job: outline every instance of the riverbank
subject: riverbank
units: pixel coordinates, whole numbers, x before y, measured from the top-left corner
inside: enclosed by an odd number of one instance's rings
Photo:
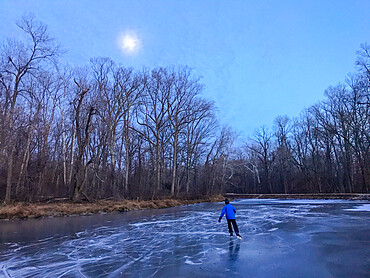
[[[177,199],[169,198],[157,200],[122,200],[118,201],[108,200],[104,200],[88,203],[59,202],[51,203],[17,203],[0,207],[0,219],[4,220],[17,219],[26,219],[46,217],[56,217],[74,215],[83,215],[99,213],[106,213],[118,211],[122,212],[125,211],[151,209],[167,208],[172,207],[207,202],[219,202],[224,200],[224,196],[219,195],[211,197],[196,199]]]
[[[0,206],[0,220],[21,219],[26,219],[46,217],[56,217],[74,215],[85,215],[99,213],[106,213],[118,211],[122,212],[124,211],[153,209],[166,208],[185,205],[208,202],[219,202],[223,201],[225,197],[232,199],[340,199],[363,200],[370,200],[370,194],[341,193],[335,194],[331,193],[313,194],[243,194],[227,193],[223,195],[218,195],[206,198],[195,199],[167,198],[155,200],[122,200],[118,201],[108,200],[102,200],[89,203],[75,203],[66,201],[62,202],[42,203],[16,203],[4,206]]]

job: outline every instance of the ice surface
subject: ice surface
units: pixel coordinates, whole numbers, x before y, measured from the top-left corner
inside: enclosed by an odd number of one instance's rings
[[[0,222],[0,277],[369,277],[370,237],[369,206],[367,202],[319,200],[237,200],[231,203],[237,208],[236,218],[243,240],[229,237],[226,220],[217,221],[224,203],[203,204],[158,210],[86,216],[5,222]]]
[[[363,204],[365,205],[361,205],[354,208],[348,209],[345,210],[349,211],[365,211],[369,212],[370,210],[370,204]]]

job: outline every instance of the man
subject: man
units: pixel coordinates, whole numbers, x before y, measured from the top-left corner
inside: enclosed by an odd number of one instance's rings
[[[225,199],[225,205],[222,210],[221,214],[218,221],[221,222],[222,217],[226,214],[226,217],[228,225],[229,232],[231,237],[233,236],[233,232],[232,225],[233,225],[235,233],[236,234],[238,239],[240,239],[242,238],[239,232],[238,226],[237,226],[235,218],[236,209],[230,204],[228,199]]]

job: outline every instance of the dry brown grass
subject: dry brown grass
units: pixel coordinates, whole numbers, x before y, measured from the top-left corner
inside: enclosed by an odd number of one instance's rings
[[[80,203],[66,202],[45,204],[43,203],[17,203],[0,207],[0,219],[22,219],[55,216],[77,215],[98,213],[101,212],[127,211],[134,210],[153,209],[164,208],[206,202],[214,202],[221,201],[225,198],[221,195],[200,199],[173,199],[169,198],[165,199],[144,201],[136,200],[124,200],[118,201],[106,200],[102,200],[90,203]]]

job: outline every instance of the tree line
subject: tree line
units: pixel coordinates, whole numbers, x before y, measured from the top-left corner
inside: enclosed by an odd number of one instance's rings
[[[329,87],[325,92],[325,99],[310,107],[303,110],[299,117],[290,119],[286,116],[277,116],[272,128],[262,127],[255,132],[254,136],[246,141],[243,150],[231,160],[228,160],[229,176],[229,189],[241,193],[369,193],[370,183],[370,46],[364,43],[357,53],[358,57],[356,62],[357,68],[356,73],[349,76],[344,84]]]
[[[46,25],[31,17],[24,17],[16,24],[28,37],[22,41],[8,40],[3,43],[0,54],[0,198],[6,203],[13,201],[35,201],[56,198],[69,198],[75,201],[109,198],[155,198],[163,196],[196,196],[220,193],[227,191],[243,193],[340,192],[369,192],[369,47],[364,45],[358,55],[359,71],[344,85],[329,88],[326,92],[326,100],[305,110],[299,118],[290,120],[285,116],[277,117],[272,131],[263,127],[242,144],[235,144],[237,137],[229,127],[221,127],[216,119],[214,102],[200,97],[204,86],[189,67],[183,66],[137,70],[117,64],[109,58],[93,58],[87,67],[72,67],[62,64],[57,60],[64,52],[49,34]]]

